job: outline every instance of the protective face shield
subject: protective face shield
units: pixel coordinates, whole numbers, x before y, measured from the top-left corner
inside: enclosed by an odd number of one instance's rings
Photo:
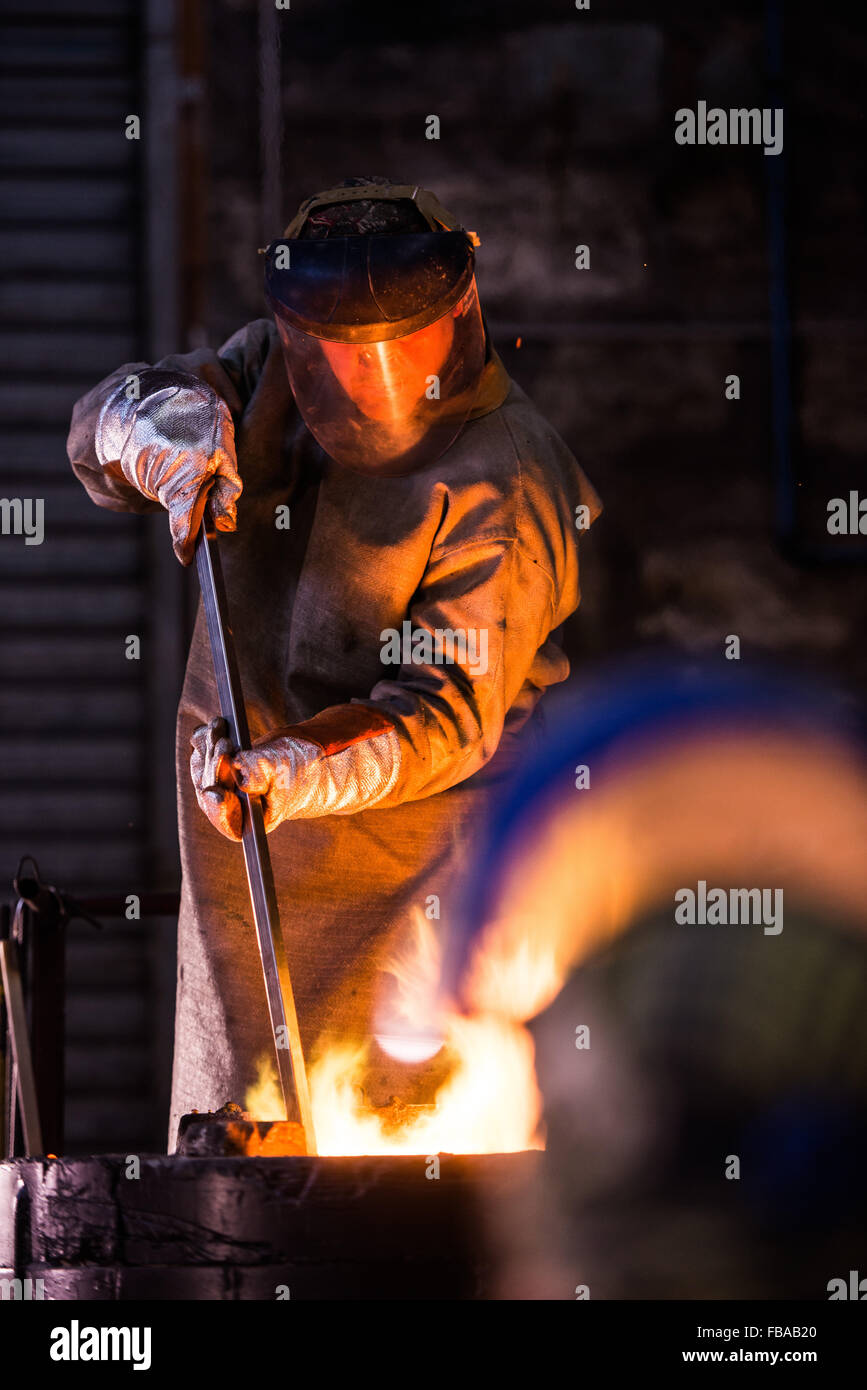
[[[288,235],[266,248],[266,297],[277,322],[293,395],[308,428],[328,455],[340,464],[365,473],[388,475],[409,473],[436,461],[457,437],[476,399],[485,357],[485,334],[474,276],[473,235],[455,228],[421,233],[346,236],[309,240]],[[366,189],[332,190],[303,206],[287,234],[299,229],[311,204],[364,196]],[[432,226],[449,217],[431,195],[415,200]],[[391,188],[389,196],[405,198],[419,190]],[[375,198],[386,198],[381,186],[376,186]]]

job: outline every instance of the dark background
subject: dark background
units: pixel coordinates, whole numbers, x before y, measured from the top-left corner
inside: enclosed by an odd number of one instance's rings
[[[865,485],[867,182],[864,108],[867,32],[849,4],[645,4],[494,0],[405,7],[340,0],[295,0],[288,12],[254,0],[41,0],[4,0],[0,17],[0,434],[3,496],[44,498],[47,536],[42,547],[0,536],[0,898],[23,852],[36,854],[45,879],[70,892],[124,895],[178,889],[172,734],[195,584],[173,561],[166,523],[99,512],[72,477],[63,448],[73,401],[117,364],[223,340],[246,320],[265,314],[257,249],[278,234],[303,198],[352,174],[423,184],[481,238],[477,277],[490,330],[505,363],[583,462],[607,509],[583,548],[583,605],[566,632],[576,680],[602,658],[658,642],[723,658],[726,635],[740,636],[744,663],[769,655],[843,682],[858,700],[866,683],[864,539],[827,536],[827,500]],[[67,1152],[164,1148],[174,993],[173,921],[106,919],[102,933],[79,922],[70,929]],[[674,111],[702,100],[721,106],[785,106],[784,154],[766,158],[759,147],[680,147],[674,141]],[[125,660],[125,637],[142,636],[142,660]],[[591,270],[574,269],[576,244],[590,245]],[[740,375],[741,400],[725,400],[725,376]],[[142,139],[124,138],[127,115],[142,117]],[[440,116],[441,139],[425,139],[427,115]]]

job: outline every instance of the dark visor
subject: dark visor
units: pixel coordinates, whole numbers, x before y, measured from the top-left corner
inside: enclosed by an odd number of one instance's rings
[[[276,240],[266,248],[265,293],[272,311],[296,330],[320,338],[341,342],[380,342],[410,334],[440,318],[462,297],[474,278],[474,247],[464,231],[355,236],[319,239]]]

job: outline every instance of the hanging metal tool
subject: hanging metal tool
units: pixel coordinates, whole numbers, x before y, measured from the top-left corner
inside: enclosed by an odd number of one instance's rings
[[[292,1119],[293,1101],[297,1102],[297,1113],[305,1133],[307,1153],[316,1154],[313,1118],[298,1022],[279,916],[279,911],[261,799],[237,790],[244,811],[243,846],[251,902],[276,1053],[277,1069],[288,1119]],[[197,567],[214,666],[221,714],[229,726],[229,739],[238,751],[250,748],[250,737],[218,548],[218,535],[207,506],[196,546]]]
[[[17,1092],[26,1156],[40,1155],[44,1152],[40,1117],[21,979],[17,943],[11,939],[0,941],[0,985],[6,1010],[9,1042],[11,1046],[13,1087]]]

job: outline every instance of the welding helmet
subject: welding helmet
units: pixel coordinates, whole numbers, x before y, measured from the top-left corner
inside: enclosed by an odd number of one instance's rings
[[[265,293],[279,332],[292,391],[304,422],[326,453],[338,463],[367,474],[394,475],[412,472],[437,460],[457,437],[476,399],[485,359],[486,339],[474,275],[475,234],[460,228],[430,192],[410,185],[364,184],[328,190],[304,202],[282,237],[265,248]],[[315,207],[361,200],[412,200],[430,230],[308,238],[299,234]]]

